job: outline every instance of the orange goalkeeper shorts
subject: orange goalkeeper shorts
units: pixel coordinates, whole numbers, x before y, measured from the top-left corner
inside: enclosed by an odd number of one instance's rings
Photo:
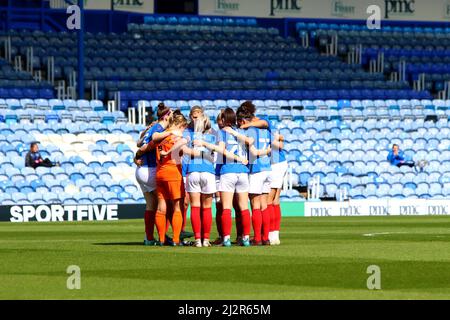
[[[183,198],[185,194],[184,185],[184,184],[183,180],[166,181],[158,180],[157,181],[157,194],[159,199],[171,200],[175,200]]]

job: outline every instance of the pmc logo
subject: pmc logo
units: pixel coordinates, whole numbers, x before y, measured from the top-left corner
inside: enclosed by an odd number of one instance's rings
[[[271,0],[271,9],[270,14],[271,16],[275,16],[275,12],[280,11],[296,11],[300,12],[301,11],[301,7],[299,4],[301,0]]]
[[[415,13],[415,0],[385,0],[385,18],[387,19],[392,15],[411,15]]]
[[[446,18],[450,18],[450,1],[448,0],[447,0],[445,4],[444,5],[444,17]]]

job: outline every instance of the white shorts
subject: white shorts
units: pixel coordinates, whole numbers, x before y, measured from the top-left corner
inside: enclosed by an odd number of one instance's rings
[[[220,185],[218,190],[222,192],[234,192],[241,193],[248,192],[249,190],[249,178],[247,173],[227,173],[229,174],[225,174],[221,175],[220,180]]]
[[[256,173],[250,174],[249,175],[249,193],[252,194],[268,194],[270,191],[271,187],[271,171],[264,171]]]
[[[192,172],[187,175],[186,190],[188,192],[193,192],[205,194],[212,194],[216,192],[216,186],[215,175],[207,172]]]
[[[271,174],[271,188],[275,189],[279,189],[282,188],[285,176],[287,172],[288,167],[288,163],[287,161],[283,161],[283,162],[272,164],[271,169],[272,169]]]
[[[138,182],[143,193],[150,192],[156,190],[156,168],[152,167],[138,167],[136,170],[135,175],[137,182]]]

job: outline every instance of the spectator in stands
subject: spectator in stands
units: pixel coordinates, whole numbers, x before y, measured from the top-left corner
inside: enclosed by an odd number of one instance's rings
[[[44,159],[42,157],[39,152],[39,147],[37,142],[33,142],[30,146],[30,151],[26,154],[25,161],[25,166],[27,167],[31,167],[35,169],[40,166],[45,167],[50,167],[57,166],[60,164],[51,162],[48,158]]]
[[[393,144],[392,149],[389,153],[387,157],[387,159],[391,164],[396,166],[400,168],[400,167],[405,166],[414,167],[415,165],[414,161],[406,161],[404,155],[404,153],[400,150],[398,144]]]

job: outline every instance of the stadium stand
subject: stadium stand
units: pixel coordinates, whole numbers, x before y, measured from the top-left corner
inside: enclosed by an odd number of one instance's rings
[[[337,51],[338,56],[345,58],[357,46],[362,46],[362,65],[367,71],[371,61],[375,61],[383,54],[383,59],[380,72],[388,78],[394,73],[404,72],[405,79],[411,86],[419,79],[420,75],[424,75],[424,89],[436,94],[446,89],[446,84],[450,79],[450,70],[448,64],[450,60],[450,28],[433,27],[417,27],[385,26],[380,30],[370,30],[362,25],[311,23],[297,23],[296,27],[299,37],[310,36],[312,42],[321,52],[325,52],[335,36],[338,40]],[[402,71],[402,62],[406,65]]]
[[[34,80],[31,74],[21,70],[16,70],[9,62],[2,58],[0,58],[0,97],[5,98],[14,98],[18,99],[25,98],[43,98],[50,99],[54,97],[54,93],[52,85],[45,81],[39,82]]]
[[[255,100],[259,115],[268,114],[269,118],[285,137],[294,186],[306,186],[310,177],[321,175],[321,197],[335,197],[338,189],[347,188],[353,199],[384,197],[401,198],[437,198],[450,196],[450,129],[447,122],[450,117],[450,101],[436,100],[325,100]],[[134,143],[144,126],[129,124],[122,111],[112,113],[103,110],[103,105],[100,101],[72,100],[65,101],[39,99],[23,101],[0,100],[0,176],[0,204],[29,203],[139,203],[144,201],[134,179],[133,155],[136,148]],[[389,164],[385,158],[392,143],[398,143],[409,159],[430,161],[424,172],[416,173],[413,168],[404,167],[400,169]],[[40,141],[42,146],[42,156],[61,163],[61,167],[32,169],[24,167],[23,157],[30,142],[35,140]],[[211,101],[166,101],[167,105],[177,106],[204,105],[213,122],[219,108],[226,106],[235,108],[242,101],[234,100]],[[282,197],[284,201],[299,201],[304,200],[296,189],[283,192]],[[159,101],[147,101],[147,105],[154,105]],[[433,122],[429,117],[437,117]]]
[[[409,84],[403,81],[388,81],[383,74],[366,72],[361,65],[348,64],[335,56],[325,56],[314,46],[304,47],[293,37],[281,37],[278,29],[259,27],[254,19],[184,18],[147,17],[145,24],[130,24],[127,32],[119,34],[87,33],[85,39],[86,54],[85,67],[86,90],[90,88],[94,82],[98,82],[98,96],[100,100],[113,99],[116,92],[121,92],[121,110],[126,110],[130,105],[135,106],[138,100],[247,99],[431,99],[428,91],[413,91]],[[48,69],[48,64],[54,62],[54,82],[62,80],[68,83],[76,68],[76,34],[66,32],[18,31],[12,30],[7,34],[11,39],[12,56],[25,58],[27,48],[33,47],[33,66],[45,76]]]
[[[143,126],[129,123],[123,111],[140,104],[154,109],[160,101],[187,114],[192,106],[201,105],[214,123],[220,109],[228,106],[236,109],[244,99],[252,99],[257,108],[257,115],[266,115],[285,137],[293,185],[304,188],[312,176],[321,176],[320,197],[335,198],[339,190],[347,189],[351,198],[438,198],[450,196],[450,100],[435,99],[435,94],[445,89],[445,81],[450,80],[448,65],[449,29],[386,27],[381,31],[368,31],[357,25],[300,23],[296,26],[299,38],[307,36],[312,40],[309,46],[302,45],[297,37],[281,37],[278,29],[258,26],[256,19],[191,17],[166,17],[148,16],[142,24],[128,24],[128,31],[120,34],[87,33],[85,37],[86,55],[85,65],[86,89],[98,82],[98,100],[54,99],[55,90],[49,82],[34,80],[33,76],[0,58],[0,204],[29,203],[144,203],[134,178],[133,155],[137,138]],[[33,48],[33,66],[46,80],[49,63],[54,63],[54,80],[70,82],[77,65],[74,33],[21,30],[11,30],[0,33],[0,39],[11,39],[12,60],[24,59],[28,48]],[[60,168],[24,168],[23,157],[30,142],[41,141],[43,156],[62,163]],[[393,143],[399,144],[410,160],[427,160],[429,164],[420,174],[408,167],[397,168],[387,163],[386,156]],[[361,64],[349,64],[345,59],[359,44],[364,46]],[[112,112],[105,111],[104,102],[115,98],[116,92],[120,92],[120,111]],[[304,201],[298,191],[294,189],[282,192],[283,201]],[[381,52],[386,58],[381,72],[369,72],[371,61],[378,59]],[[404,60],[406,78],[400,81],[388,80]],[[427,74],[424,90],[412,90],[418,74]],[[324,54],[336,34],[339,38],[336,56]]]

